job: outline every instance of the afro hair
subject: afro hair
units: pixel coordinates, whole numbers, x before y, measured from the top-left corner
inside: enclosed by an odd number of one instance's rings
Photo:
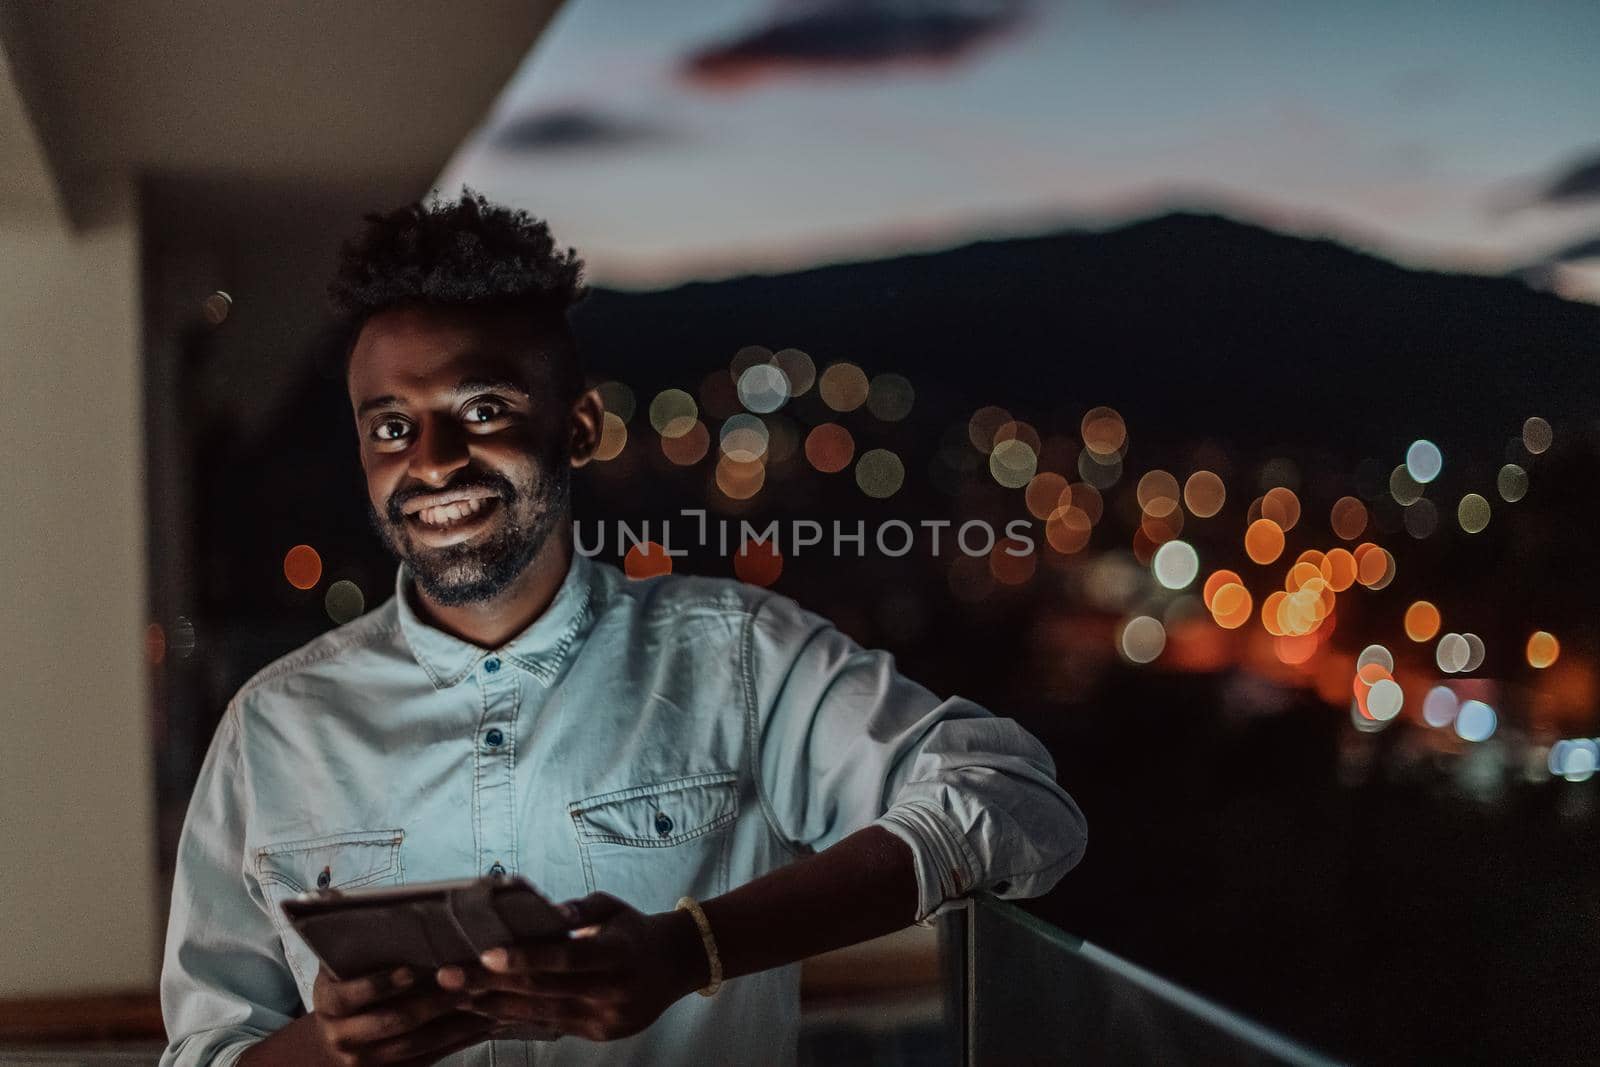
[[[558,376],[574,395],[581,389],[581,368],[565,312],[585,295],[583,264],[573,249],[558,250],[547,223],[523,211],[493,204],[464,186],[459,200],[418,201],[388,213],[365,215],[365,229],[342,245],[336,274],[328,287],[328,297],[346,332],[346,355],[368,317],[401,306],[477,307],[521,310],[558,340],[567,357],[556,362],[566,365]]]

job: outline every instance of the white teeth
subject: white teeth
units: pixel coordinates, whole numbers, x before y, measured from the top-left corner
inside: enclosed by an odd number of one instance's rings
[[[416,513],[416,518],[425,525],[434,526],[444,526],[481,511],[485,503],[485,498],[474,498],[469,500],[457,501],[444,505],[423,509]]]

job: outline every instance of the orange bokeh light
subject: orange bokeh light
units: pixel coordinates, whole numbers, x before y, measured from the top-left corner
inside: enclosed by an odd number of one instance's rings
[[[702,421],[697,420],[686,433],[673,437],[661,437],[660,444],[662,451],[670,461],[679,466],[690,466],[702,460],[709,450],[710,438],[709,431]]]
[[[761,586],[771,586],[781,574],[783,566],[783,558],[773,542],[749,539],[744,541],[734,558],[734,572],[739,579],[750,584]]]
[[[848,467],[854,455],[854,440],[848,430],[836,423],[823,423],[812,429],[806,438],[804,449],[807,459],[816,470],[825,473],[836,473]]]
[[[672,562],[664,547],[652,541],[646,541],[633,545],[624,558],[624,572],[629,578],[642,579],[672,573]]]
[[[286,579],[293,587],[303,590],[309,590],[315,587],[321,578],[323,566],[320,556],[311,546],[302,544],[293,547],[286,553],[283,563],[283,571]]]
[[[1213,599],[1218,589],[1225,585],[1230,583],[1243,586],[1242,578],[1233,570],[1221,569],[1209,576],[1203,586],[1202,593],[1203,602],[1208,610],[1213,610]]]
[[[1245,537],[1245,546],[1247,554],[1255,563],[1263,565],[1270,564],[1281,555],[1285,544],[1283,530],[1277,523],[1269,519],[1264,518],[1254,521],[1247,530]]]
[[[1545,631],[1537,631],[1530,637],[1526,647],[1527,660],[1532,667],[1539,669],[1547,668],[1555,663],[1560,653],[1559,640],[1552,634]]]
[[[1425,600],[1415,601],[1407,610],[1404,619],[1404,628],[1409,639],[1419,643],[1429,641],[1438,633],[1441,623],[1441,615],[1436,606]]]
[[[1261,517],[1273,520],[1285,532],[1292,530],[1299,520],[1301,512],[1301,506],[1298,498],[1291,490],[1280,486],[1269,490],[1261,500]]]
[[[1322,574],[1330,589],[1336,592],[1344,592],[1355,582],[1357,573],[1357,563],[1353,554],[1344,548],[1334,548],[1327,553],[1320,566]]]

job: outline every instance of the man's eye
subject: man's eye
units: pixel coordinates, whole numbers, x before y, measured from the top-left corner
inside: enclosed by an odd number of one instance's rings
[[[407,425],[403,420],[395,419],[387,419],[376,424],[373,429],[373,434],[376,439],[383,441],[397,440],[407,434]]]
[[[471,423],[482,423],[491,421],[504,413],[504,406],[497,401],[487,400],[473,401],[464,411],[464,421]]]

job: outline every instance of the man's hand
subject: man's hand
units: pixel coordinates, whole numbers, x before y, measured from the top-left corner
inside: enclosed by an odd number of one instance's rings
[[[532,1027],[602,1041],[634,1035],[656,1020],[667,1007],[708,980],[708,965],[697,929],[686,911],[646,915],[607,893],[596,893],[561,906],[576,927],[565,940],[528,941],[487,951],[480,965],[443,967],[435,975],[440,988],[472,996],[473,1009],[494,1017],[497,1036]]]
[[[313,1032],[324,1063],[353,1067],[381,1064],[421,1065],[434,1063],[450,1053],[488,1039],[495,1021],[463,1010],[470,1001],[462,992],[437,988],[430,983],[418,984],[413,970],[402,968],[342,981],[334,980],[325,969],[320,970],[313,987],[313,1018],[318,1021]]]

